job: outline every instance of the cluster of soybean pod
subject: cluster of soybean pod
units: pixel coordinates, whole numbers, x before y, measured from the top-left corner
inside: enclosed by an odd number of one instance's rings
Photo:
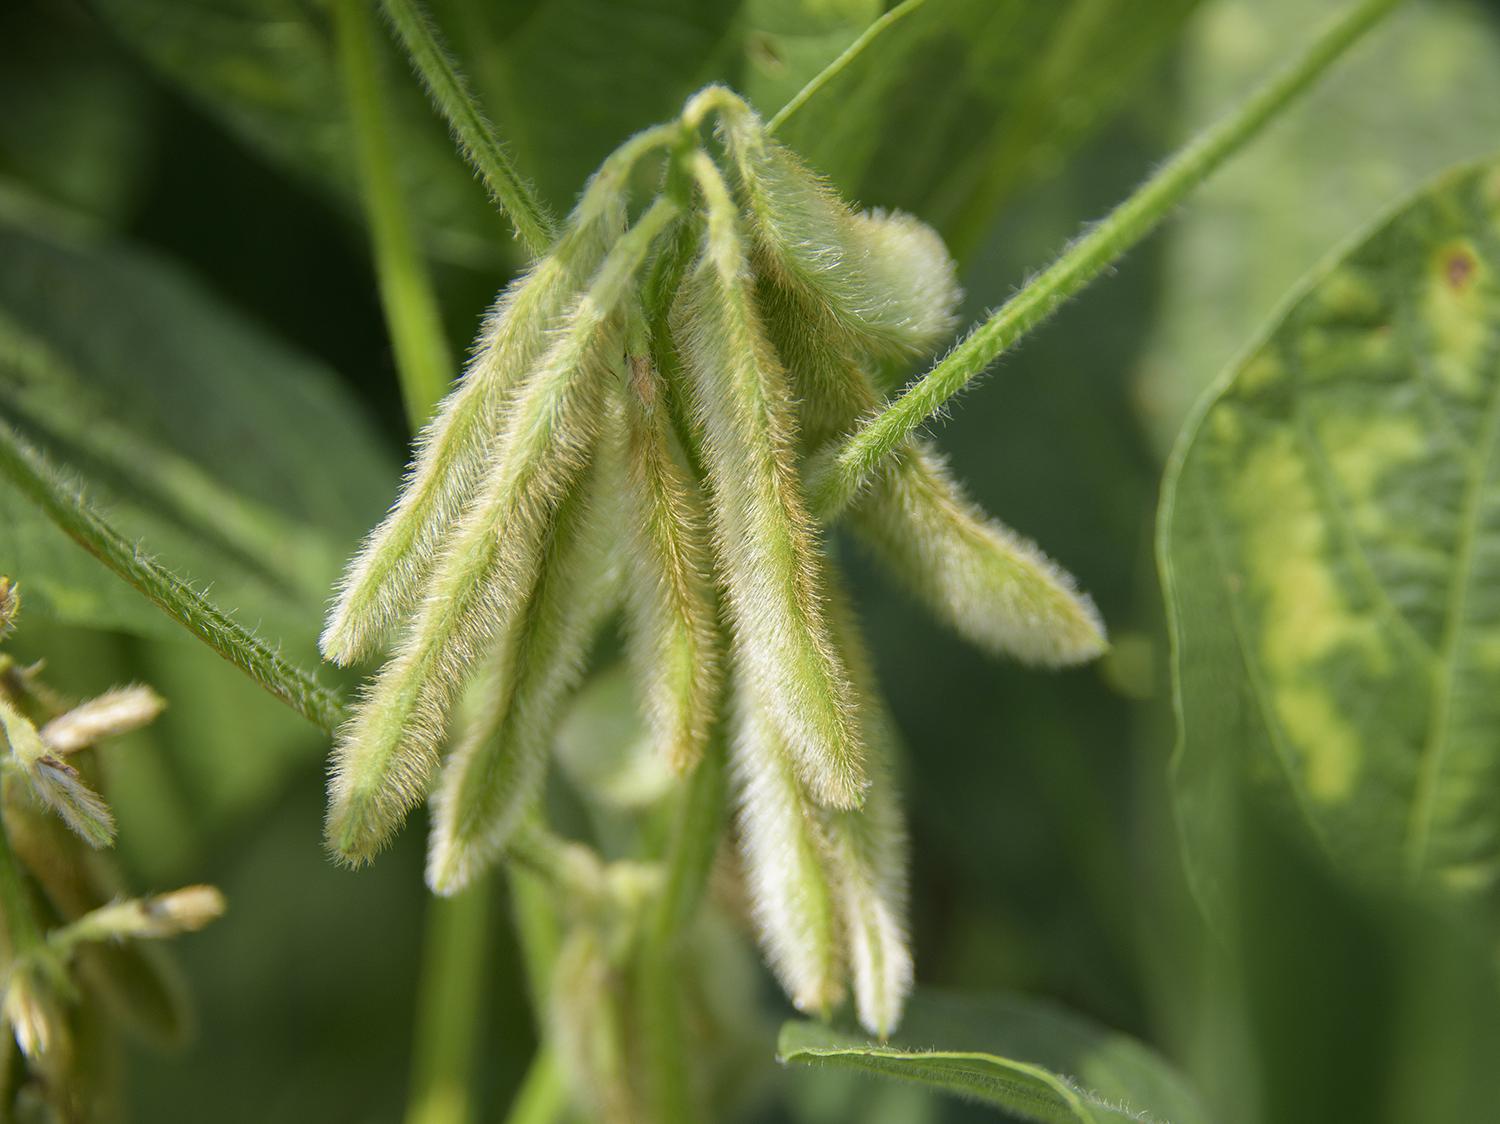
[[[894,732],[824,533],[829,514],[810,509],[805,476],[820,454],[880,408],[902,363],[932,350],[952,330],[959,293],[955,265],[935,231],[907,214],[853,211],[724,87],[695,94],[678,120],[631,137],[595,173],[550,252],[499,296],[462,379],[423,432],[398,500],[351,563],[321,641],[324,656],[343,665],[391,649],[336,743],[326,830],[330,847],[350,863],[371,859],[417,803],[432,797],[427,880],[436,893],[456,893],[502,855],[540,798],[556,726],[600,629],[621,606],[643,709],[659,749],[682,774],[693,770],[720,729],[726,730],[735,798],[734,833],[760,939],[773,970],[799,1010],[827,1014],[852,989],[860,1022],[880,1037],[895,1029],[913,977],[905,926],[907,843],[893,777]],[[1090,601],[1032,545],[976,508],[927,441],[914,438],[894,451],[846,511],[853,533],[939,616],[983,648],[1049,667],[1081,662],[1102,652],[1105,632]],[[659,167],[660,190],[645,208],[630,206],[631,187]],[[450,715],[467,687],[475,711],[450,740]]]

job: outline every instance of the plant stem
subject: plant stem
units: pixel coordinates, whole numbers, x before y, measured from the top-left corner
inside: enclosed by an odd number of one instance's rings
[[[647,915],[636,964],[637,1029],[649,1118],[658,1124],[688,1124],[700,1118],[685,1044],[680,996],[678,955],[682,936],[697,910],[720,839],[726,796],[724,748],[721,734],[712,740],[682,794],[667,855],[666,875],[660,894]]]
[[[867,48],[870,42],[888,31],[891,27],[923,6],[928,0],[905,0],[877,18],[836,58],[802,87],[770,120],[767,126],[768,131],[774,132],[810,100],[833,78],[844,69]]]
[[[1361,0],[1339,16],[1295,61],[1256,90],[1231,113],[1190,142],[1110,214],[1083,234],[1048,268],[1018,292],[925,375],[820,462],[810,488],[815,510],[826,520],[841,512],[875,472],[880,462],[1001,355],[1150,233],[1191,191],[1297,99],[1400,0]]]
[[[427,905],[422,968],[418,986],[418,1008],[414,1036],[412,1090],[405,1118],[407,1124],[467,1124],[473,1117],[470,1093],[482,1013],[491,893],[489,879],[480,879],[463,893],[451,898],[433,898]]]
[[[311,674],[288,661],[257,636],[236,623],[207,598],[109,525],[93,508],[77,485],[68,482],[8,424],[0,421],[0,472],[42,509],[59,528],[173,618],[268,691],[330,734],[346,716],[345,703]]]
[[[544,1042],[538,1046],[519,1089],[505,1118],[505,1124],[553,1124],[562,1117],[568,1103],[565,1080],[554,1051]]]
[[[453,368],[437,305],[401,193],[376,66],[373,35],[366,0],[335,0],[334,9],[338,56],[353,129],[366,214],[370,228],[375,267],[384,314],[391,336],[406,412],[414,428],[420,428],[448,387]]]
[[[21,869],[17,861],[4,825],[0,822],[0,910],[5,926],[10,956],[12,961],[45,945],[43,933],[33,912],[33,908]]]
[[[544,254],[555,238],[555,227],[546,210],[511,161],[493,127],[483,113],[431,19],[418,0],[383,0],[384,11],[397,33],[416,72],[472,166],[478,171],[493,199],[510,218],[519,237],[534,258]]]

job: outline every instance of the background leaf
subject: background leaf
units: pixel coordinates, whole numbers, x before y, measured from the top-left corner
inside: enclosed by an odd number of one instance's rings
[[[962,252],[974,248],[1000,202],[1026,181],[1052,172],[1085,132],[1100,123],[1173,36],[1199,0],[1135,0],[1124,6],[1088,0],[1039,5],[1020,0],[919,0],[787,121],[784,137],[852,196],[869,205],[901,206],[935,222]],[[432,0],[432,11],[519,166],[555,210],[564,211],[602,157],[631,132],[676,114],[688,93],[714,80],[739,88],[769,117],[840,53],[880,12],[879,0],[533,0],[524,4],[490,5],[471,0]],[[222,0],[187,7],[168,0],[99,0],[98,11],[125,40],[245,139],[351,204],[354,199],[349,141],[326,15],[321,5],[288,0]],[[450,260],[482,265],[504,259],[502,229],[391,44],[383,42],[382,60],[407,190],[438,253]]]
[[[604,156],[632,132],[675,114],[691,91],[720,77],[776,100],[795,90],[839,52],[874,15],[872,1],[739,0],[542,0],[500,5],[468,0],[431,0],[431,12],[523,173],[533,178],[544,200],[563,213]],[[226,0],[185,6],[169,0],[101,0],[95,7],[112,28],[160,71],[252,145],[355,210],[352,149],[325,5],[294,0]],[[406,191],[434,252],[450,261],[493,268],[508,261],[506,228],[458,155],[405,63],[385,34],[379,43],[381,68]]]
[[[350,545],[380,507],[394,469],[363,413],[326,369],[273,341],[199,292],[185,277],[159,262],[106,243],[11,196],[0,203],[0,384],[0,413],[38,444],[106,489],[118,524],[188,576],[213,585],[215,600],[270,637],[307,651],[331,583]],[[66,538],[22,496],[4,484],[0,501],[7,533],[0,543],[0,571],[21,577],[28,609],[70,622],[164,636],[176,630],[169,620]]]
[[[911,210],[939,228],[962,258],[988,228],[1000,203],[1027,181],[1051,173],[1082,136],[1117,106],[1123,93],[1175,35],[1197,0],[1137,0],[1123,5],[1084,0],[1042,4],[1016,0],[911,0],[893,9],[894,20],[780,126],[780,136],[860,203]]]
[[[1099,1026],[1045,1002],[1010,996],[962,996],[925,992],[915,996],[896,1044],[884,1046],[810,1022],[790,1022],[782,1030],[778,1052],[785,1061],[849,1066],[866,1072],[915,1082],[1007,1109],[1020,1119],[1083,1122],[1087,1124],[1148,1119],[1167,1124],[1203,1124],[1207,1119],[1193,1094],[1170,1066],[1135,1040]]]
[[[1291,287],[1327,254],[1334,242],[1366,227],[1401,198],[1453,163],[1486,156],[1500,135],[1500,43],[1494,5],[1456,0],[1403,4],[1380,34],[1372,36],[1260,139],[1195,193],[1166,238],[1162,306],[1134,375],[1138,411],[1161,457],[1168,453],[1193,403],[1275,310]],[[1216,0],[1187,26],[1179,84],[1184,120],[1206,120],[1224,109],[1343,5],[1339,0]]]
[[[1236,367],[1185,435],[1164,488],[1160,557],[1174,635],[1174,686],[1181,738],[1175,764],[1176,802],[1190,873],[1212,909],[1220,908],[1221,878],[1230,868],[1234,793],[1242,787],[1270,798],[1288,822],[1303,828],[1339,867],[1387,882],[1433,885],[1466,898],[1492,897],[1500,864],[1500,692],[1500,294],[1500,166],[1485,163],[1446,175],[1310,281],[1262,341]]]

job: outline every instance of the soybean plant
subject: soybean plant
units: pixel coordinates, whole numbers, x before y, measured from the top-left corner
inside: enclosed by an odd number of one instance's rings
[[[764,954],[794,1005],[827,1014],[852,990],[859,1021],[880,1037],[896,1028],[914,973],[906,936],[907,847],[893,761],[897,739],[827,536],[835,512],[813,507],[805,479],[824,455],[881,409],[898,365],[930,352],[952,330],[960,294],[954,263],[936,232],[909,214],[853,211],[726,88],[710,86],[690,99],[679,119],[631,137],[595,173],[550,249],[497,299],[462,379],[423,431],[399,498],[348,567],[321,641],[326,658],[344,665],[390,649],[336,740],[326,829],[329,848],[351,864],[371,860],[425,796],[433,803],[426,881],[440,895],[460,891],[512,847],[539,801],[556,726],[602,625],[620,608],[640,702],[660,754],[684,777],[726,743],[738,814],[734,832]],[[846,506],[850,530],[939,617],[984,649],[1048,668],[1080,663],[1104,651],[1105,630],[1090,600],[1033,545],[976,507],[928,440],[905,437]],[[630,188],[654,176],[660,189],[642,205]],[[452,718],[466,688],[474,702],[462,724]]]

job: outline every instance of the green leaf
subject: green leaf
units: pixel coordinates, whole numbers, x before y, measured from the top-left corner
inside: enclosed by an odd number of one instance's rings
[[[1040,4],[1022,0],[906,0],[856,44],[830,75],[774,122],[778,135],[844,191],[866,205],[894,206],[916,213],[939,228],[961,257],[987,228],[999,203],[1024,182],[1052,170],[1089,128],[1098,125],[1179,28],[1197,0],[1164,0],[1118,4],[1081,0]]]
[[[1323,258],[1332,243],[1368,226],[1404,196],[1456,162],[1478,157],[1500,132],[1500,26],[1481,5],[1462,3],[1404,4],[1384,33],[1370,36],[1299,105],[1196,192],[1164,238],[1162,280],[1146,354],[1136,363],[1135,394],[1142,419],[1164,459],[1194,403],[1275,310],[1291,288]],[[1342,0],[1238,0],[1210,5],[1184,32],[1179,101],[1185,122],[1215,113],[1300,45],[1322,21],[1345,6]]]
[[[746,0],[741,18],[744,23],[744,68],[737,89],[750,103],[768,116],[793,99],[810,79],[839,57],[881,14],[885,5],[879,0]]]
[[[545,203],[565,213],[587,176],[616,145],[638,129],[675,116],[687,96],[710,80],[744,81],[770,113],[836,55],[880,8],[874,0],[642,0],[626,5],[610,0],[537,0],[500,5],[474,0],[432,0],[427,6],[484,113],[493,121],[520,173],[533,181]],[[325,5],[294,0],[224,0],[187,6],[171,0],[101,0],[93,7],[113,31],[241,138],[355,211],[352,135],[335,65],[332,31]],[[404,189],[431,250],[447,260],[494,266],[508,240],[507,220],[495,213],[388,34],[379,45],[381,72]]]
[[[173,268],[117,245],[96,241],[9,200],[0,204],[0,419],[89,477],[93,501],[107,504],[110,521],[201,583],[212,582],[214,600],[263,632],[301,651],[309,651],[328,591],[350,544],[379,508],[394,471],[360,406],[321,365],[275,342],[213,301]],[[75,547],[20,493],[0,483],[0,571],[21,581],[29,609],[67,622],[155,635],[176,635],[171,623]]]
[[[915,1083],[1003,1109],[1020,1119],[1068,1124],[1120,1124],[1145,1120],[1163,1124],[1206,1124],[1207,1119],[1194,1093],[1168,1064],[1134,1039],[1091,1023],[1042,1001],[1003,995],[978,997],[919,992],[911,1005],[897,1044],[881,1045],[810,1022],[788,1022],[782,1030],[777,1050],[782,1061],[840,1066]]]
[[[336,64],[331,14],[326,5],[295,0],[219,0],[211,4],[180,5],[172,0],[102,0],[91,8],[111,30],[242,139],[347,204],[352,213],[357,207],[353,138]],[[387,35],[380,36],[380,67],[389,95],[393,149],[402,153],[403,196],[420,206],[421,223],[446,258],[490,263],[506,240],[506,225],[478,187]]]
[[[1381,880],[1436,885],[1464,898],[1492,894],[1500,867],[1500,734],[1500,488],[1500,165],[1489,163],[1451,171],[1311,277],[1261,340],[1228,374],[1183,436],[1167,474],[1160,517],[1160,561],[1174,640],[1174,687],[1181,735],[1174,770],[1176,805],[1190,873],[1212,916],[1223,916],[1222,871],[1229,870],[1234,794],[1249,787],[1309,834],[1341,869]]]

